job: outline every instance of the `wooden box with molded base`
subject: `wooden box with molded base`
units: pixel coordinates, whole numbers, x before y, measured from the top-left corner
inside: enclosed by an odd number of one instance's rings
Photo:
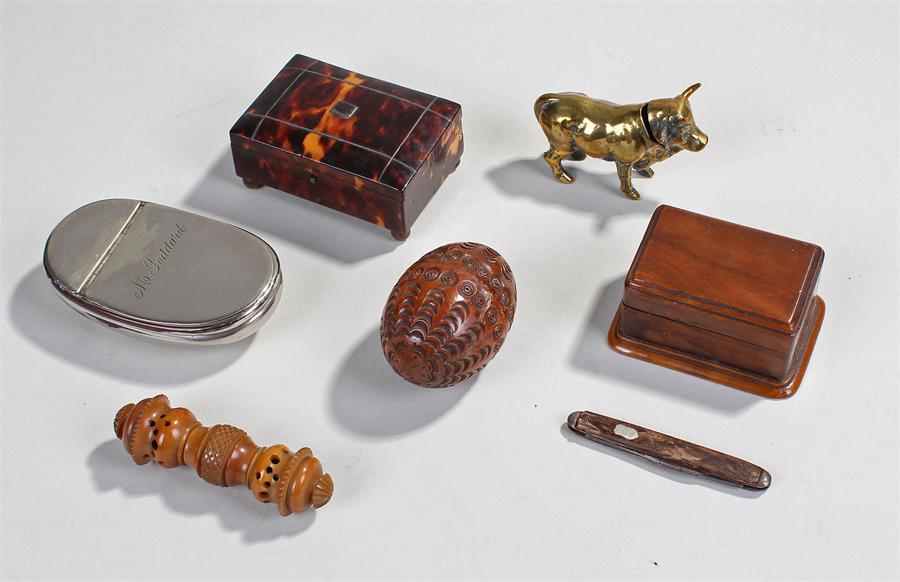
[[[360,74],[298,54],[288,62],[230,130],[235,171],[249,188],[269,186],[385,227],[400,241],[408,237],[412,224],[446,178],[458,165],[462,152],[461,107],[454,102]]]
[[[785,398],[794,394],[801,383],[824,317],[825,303],[815,292],[824,257],[823,249],[815,245],[668,206],[661,206],[655,211],[625,281],[623,299],[610,327],[608,339],[613,349],[627,355],[770,398]]]

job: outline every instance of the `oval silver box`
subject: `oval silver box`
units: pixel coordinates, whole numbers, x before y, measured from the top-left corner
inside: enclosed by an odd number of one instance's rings
[[[185,343],[219,344],[237,341],[255,333],[272,313],[280,298],[282,282],[279,260],[273,249],[262,239],[238,227],[192,213],[153,203],[126,199],[110,199],[91,203],[72,212],[53,229],[46,243],[43,264],[52,286],[66,303],[82,314],[109,326],[145,337]]]

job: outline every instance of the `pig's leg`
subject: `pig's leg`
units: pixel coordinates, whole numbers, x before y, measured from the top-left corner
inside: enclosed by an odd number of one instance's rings
[[[564,184],[571,184],[575,180],[562,168],[561,161],[570,155],[571,151],[556,148],[552,146],[549,150],[545,152],[543,157],[551,169],[555,179]]]
[[[640,199],[640,195],[632,185],[631,176],[633,164],[616,161],[617,173],[620,180],[620,189],[626,197],[635,200]]]

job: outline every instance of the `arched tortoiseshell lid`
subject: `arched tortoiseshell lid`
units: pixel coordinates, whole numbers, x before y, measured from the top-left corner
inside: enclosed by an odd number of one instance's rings
[[[392,290],[384,309],[381,324],[381,342],[385,356],[394,370],[409,382],[429,388],[442,388],[456,384],[470,377],[487,365],[501,347],[513,320],[516,304],[516,284],[510,267],[500,254],[485,245],[469,242],[449,244],[429,252],[406,270]]]
[[[246,485],[261,503],[276,502],[281,515],[285,516],[303,511],[309,507],[319,508],[329,501],[333,492],[333,481],[307,447],[293,453],[283,445],[260,447],[242,430],[231,425],[219,424],[209,427],[203,426],[187,408],[172,408],[166,395],[158,395],[133,404],[124,405],[117,413],[114,422],[114,431],[136,463],[141,465],[152,461],[167,468],[185,465],[195,468],[199,476],[211,484],[221,486]]]

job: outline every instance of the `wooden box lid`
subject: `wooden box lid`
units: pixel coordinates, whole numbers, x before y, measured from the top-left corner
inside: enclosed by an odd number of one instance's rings
[[[797,334],[811,305],[825,252],[816,245],[664,205],[655,211],[625,282],[624,305],[759,345],[773,344],[773,337]]]
[[[231,133],[332,167],[348,175],[348,179],[362,179],[384,186],[398,198],[423,164],[455,117],[460,114],[461,107],[454,102],[360,74],[301,55],[295,55],[282,69],[233,127]]]

